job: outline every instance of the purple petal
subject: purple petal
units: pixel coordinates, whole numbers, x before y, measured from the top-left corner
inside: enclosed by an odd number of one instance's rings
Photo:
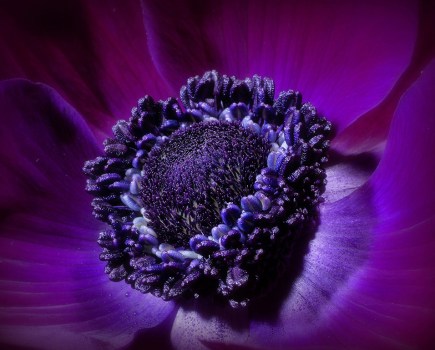
[[[435,19],[435,7],[433,2],[427,1],[420,1],[418,36],[411,63],[389,94],[378,106],[364,115],[348,127],[333,140],[332,147],[344,154],[356,154],[375,150],[382,151],[386,139],[388,135],[389,127],[399,100],[409,88],[419,77],[422,71],[435,56],[435,43],[433,39],[435,36],[435,26],[433,26]]]
[[[85,182],[81,169],[85,160],[95,157],[98,151],[94,137],[80,115],[51,88],[23,80],[12,80],[0,83],[0,104],[2,124],[0,131],[0,162],[2,178],[1,185],[0,209],[3,215],[0,224],[0,320],[1,328],[0,343],[43,348],[64,348],[65,344],[76,348],[119,347],[131,341],[135,332],[143,328],[155,326],[168,316],[173,306],[149,295],[145,296],[135,292],[127,284],[110,282],[104,272],[104,264],[98,260],[99,250],[95,241],[101,226],[92,218],[88,195],[83,190]]]
[[[244,314],[239,311],[210,321],[200,310],[188,312],[179,311],[172,333],[173,344],[178,349],[186,349],[186,333],[198,338],[193,341],[209,346],[218,342],[269,348],[271,346],[285,348],[290,340],[315,331],[329,310],[329,306],[338,295],[348,288],[349,281],[367,259],[370,241],[370,236],[374,222],[374,216],[370,202],[370,191],[366,188],[360,189],[341,199],[327,202],[321,209],[321,222],[314,237],[309,237],[309,232],[296,243],[293,265],[297,268],[281,278],[282,282],[272,293],[265,296],[258,302],[253,304],[250,310],[250,328],[241,322],[235,322],[239,329],[230,326],[227,321]],[[217,339],[216,333],[223,330],[224,334],[219,333],[223,339]],[[299,273],[300,260],[303,256],[303,264]]]
[[[413,1],[377,1],[345,2],[341,3],[320,1],[316,2],[284,1],[269,2],[259,1],[244,2],[224,1],[200,4],[196,1],[165,3],[144,1],[145,22],[152,54],[160,72],[175,89],[189,76],[214,68],[224,73],[241,77],[257,74],[270,76],[276,81],[277,91],[296,89],[302,92],[305,100],[313,103],[319,110],[335,123],[339,131],[383,100],[409,64],[416,38],[418,4]]]
[[[435,254],[435,237],[433,233],[435,222],[435,160],[432,153],[435,148],[435,101],[432,96],[435,83],[435,60],[401,100],[392,124],[385,153],[377,169],[368,183],[341,200],[326,202],[322,208],[320,225],[305,257],[302,273],[296,280],[275,317],[265,319],[258,311],[252,313],[249,339],[239,338],[230,334],[223,347],[211,337],[201,339],[210,349],[221,348],[279,348],[306,349],[328,348],[365,349],[431,348],[435,342],[434,328],[435,324]],[[270,306],[274,306],[274,296],[268,298]]]
[[[81,114],[94,126],[101,129],[104,134],[115,121],[121,118],[128,118],[131,108],[136,104],[137,99],[147,94],[153,95],[157,98],[167,98],[169,90],[156,71],[147,50],[146,38],[142,20],[140,3],[131,1],[127,2],[117,0],[105,1],[57,1],[46,0],[35,3],[30,1],[2,3],[0,11],[0,44],[2,51],[0,58],[0,79],[22,77],[52,85],[65,98],[76,106]]]
[[[435,256],[433,252],[435,248],[434,228],[435,224],[435,160],[432,153],[435,148],[435,102],[433,98],[433,92],[435,85],[435,61],[431,61],[419,79],[400,101],[392,123],[384,155],[371,181],[376,194],[374,201],[379,219],[372,251],[373,256],[359,283],[357,292],[347,302],[353,307],[348,311],[358,312],[360,320],[367,320],[377,315],[376,320],[370,325],[373,332],[376,328],[380,334],[408,347],[429,348],[435,344],[433,329],[435,325]]]
[[[424,70],[421,77],[405,95],[399,103],[389,134],[387,144],[383,158],[372,180],[377,192],[376,202],[380,211],[379,215],[383,218],[383,225],[387,225],[393,229],[400,229],[423,221],[432,216],[435,210],[435,194],[433,182],[435,171],[435,160],[433,153],[435,146],[435,101],[433,97],[433,90],[435,86],[435,60]]]
[[[355,275],[368,259],[371,236],[375,217],[370,201],[371,197],[370,189],[366,186],[354,192],[350,195],[332,203],[326,203],[321,209],[321,222],[313,238],[308,245],[308,250],[304,258],[302,270],[293,283],[275,319],[271,321],[254,318],[250,329],[252,338],[249,343],[265,346],[272,343],[276,346],[289,346],[296,339],[300,339],[315,334],[319,327],[330,313],[335,300],[343,293],[349,290]],[[312,339],[315,345],[318,340]],[[273,337],[273,341],[267,340]]]

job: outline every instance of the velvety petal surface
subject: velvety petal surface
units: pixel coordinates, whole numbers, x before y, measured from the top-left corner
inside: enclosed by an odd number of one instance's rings
[[[254,346],[286,348],[290,339],[297,338],[316,331],[318,325],[328,312],[329,306],[341,291],[348,288],[349,281],[367,259],[370,245],[370,235],[374,222],[373,208],[370,204],[370,192],[368,188],[361,188],[343,199],[328,202],[321,207],[321,222],[315,233],[306,232],[295,244],[288,273],[281,277],[276,289],[252,304],[249,310],[234,310],[221,317],[208,318],[201,310],[186,310],[182,308],[178,313],[172,332],[173,343],[176,348],[188,349],[185,333],[198,337],[203,348],[218,348],[217,343],[227,343],[228,349],[236,344]],[[216,339],[216,334],[223,334],[220,339]],[[238,327],[230,327],[233,323]]]
[[[435,173],[435,161],[432,153],[435,148],[435,103],[432,96],[435,85],[435,60],[423,72],[421,77],[403,97],[395,114],[382,160],[368,183],[348,196],[334,202],[326,202],[321,213],[322,220],[305,256],[303,270],[281,307],[275,320],[258,321],[258,311],[253,313],[248,340],[233,337],[230,345],[222,346],[211,338],[202,339],[210,349],[282,348],[303,349],[428,349],[434,347],[435,305],[433,296],[435,292],[435,238],[434,234],[435,216],[435,186],[433,180]]]
[[[22,77],[51,85],[93,125],[106,134],[116,120],[128,118],[131,110],[139,98],[147,94],[166,99],[171,93],[155,69],[147,48],[147,42],[141,14],[141,7],[139,1],[122,1],[118,0],[100,1],[65,1],[45,0],[36,2],[19,0],[10,2],[3,2],[0,6],[0,44],[2,51],[0,58],[0,79]]]
[[[435,148],[435,102],[432,97],[435,84],[435,61],[431,62],[418,80],[402,98],[396,111],[389,134],[385,151],[380,163],[370,182],[373,193],[373,203],[377,214],[378,222],[373,234],[373,242],[368,262],[355,278],[355,286],[334,303],[338,310],[326,325],[323,337],[335,335],[340,342],[366,348],[432,348],[435,343],[433,331],[435,324],[435,303],[433,297],[435,293],[435,257],[433,253],[435,246],[434,228],[435,224],[435,186],[433,180],[435,173],[435,161],[432,153]]]
[[[433,24],[435,21],[435,2],[431,1],[421,0],[419,3],[419,22],[417,39],[411,63],[385,99],[375,108],[371,110],[349,126],[333,140],[332,145],[334,149],[346,154],[354,154],[371,151],[382,151],[388,134],[391,121],[400,98],[419,77],[422,71],[431,61],[435,56],[435,27]]]
[[[157,325],[171,313],[173,306],[149,295],[145,296],[135,292],[126,284],[110,282],[104,272],[104,264],[98,260],[99,251],[96,241],[100,226],[91,214],[90,198],[84,191],[85,179],[81,172],[84,161],[94,157],[99,153],[94,136],[79,114],[52,89],[44,85],[31,83],[24,80],[11,80],[0,83],[0,108],[1,112],[0,145],[0,167],[1,172],[0,195],[0,317],[0,343],[47,349],[74,348],[87,349],[120,347],[131,341],[136,331]]]
[[[339,131],[383,100],[409,64],[416,39],[418,16],[418,3],[414,1],[362,1],[358,2],[314,1],[307,2],[293,1],[223,1],[208,3],[197,1],[176,1],[169,4],[144,0],[144,17],[152,55],[160,72],[174,88],[180,86],[188,76],[200,74],[205,70],[216,69],[222,73],[244,77],[256,74],[269,76],[276,81],[277,91],[292,89],[301,91],[305,100],[313,103],[319,111],[332,120]]]
[[[193,302],[183,306],[178,310],[177,315],[174,321],[171,334],[171,340],[174,348],[178,350],[187,350],[191,349],[200,350],[207,349],[208,343],[214,343],[220,346],[224,344],[234,342],[245,343],[249,338],[249,315],[246,309],[235,310],[230,307],[222,307],[222,305],[214,305],[211,303]]]
[[[433,153],[435,146],[435,101],[432,96],[435,86],[435,60],[429,65],[423,70],[420,78],[416,83],[405,95],[400,102],[395,115],[395,119],[392,124],[384,156],[373,178],[373,183],[376,188],[376,200],[379,210],[379,216],[383,218],[383,229],[399,229],[421,223],[434,215],[435,203],[435,186],[433,180],[435,172],[435,160]]]

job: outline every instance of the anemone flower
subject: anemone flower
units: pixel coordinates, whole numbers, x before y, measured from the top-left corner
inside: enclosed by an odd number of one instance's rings
[[[433,37],[433,8],[426,2],[403,1],[325,2],[262,2],[258,1],[186,2],[108,2],[44,1],[2,4],[0,19],[2,53],[0,60],[1,151],[0,312],[0,344],[4,348],[81,349],[143,348],[216,349],[307,348],[428,348],[435,343],[435,279],[434,236],[435,188],[434,184],[435,114],[435,69]],[[243,93],[229,100],[251,106],[253,97],[271,108],[276,118],[280,99],[269,87],[273,78],[276,92],[300,91],[303,100],[317,107],[317,116],[331,120],[334,135],[327,164],[324,203],[315,205],[318,215],[315,228],[294,240],[289,257],[290,266],[272,282],[273,287],[248,304],[237,309],[201,298],[166,301],[152,293],[140,293],[124,282],[113,283],[104,272],[106,264],[99,260],[98,234],[107,227],[92,216],[82,164],[103,154],[102,145],[118,119],[128,119],[131,108],[144,95],[173,102],[157,104],[184,116],[207,103],[191,86],[201,86],[211,79],[200,80],[203,73],[212,70],[244,80],[231,81],[249,89],[248,100],[239,101]],[[116,137],[127,137],[131,126],[121,122],[114,127]],[[183,107],[174,99],[189,77],[195,76],[181,92]],[[105,271],[115,280],[118,266],[111,265]],[[247,206],[258,206],[258,200],[248,199]],[[270,260],[266,267],[273,269],[277,261]],[[245,122],[255,129],[255,119]],[[283,159],[273,158],[270,167]]]

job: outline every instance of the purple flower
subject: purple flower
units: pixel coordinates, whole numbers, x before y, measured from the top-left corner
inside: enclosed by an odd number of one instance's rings
[[[434,344],[435,242],[433,233],[435,205],[434,162],[435,102],[432,95],[435,84],[433,29],[434,10],[425,2],[322,2],[306,4],[301,2],[171,2],[164,4],[149,1],[142,4],[113,2],[109,4],[45,1],[3,5],[0,15],[0,78],[27,78],[44,84],[18,79],[0,82],[1,141],[0,296],[0,345],[39,348],[84,348],[157,347],[229,349],[262,348],[427,348]],[[103,226],[92,217],[81,169],[84,161],[100,155],[102,142],[117,119],[126,119],[137,99],[147,93],[158,99],[176,95],[187,78],[211,69],[240,78],[257,74],[275,79],[277,91],[296,89],[334,124],[336,133],[328,166],[325,202],[320,208],[320,224],[304,251],[299,252],[303,262],[295,275],[280,279],[278,288],[251,307],[236,311],[196,301],[181,305],[138,293],[126,284],[109,282],[95,241]]]

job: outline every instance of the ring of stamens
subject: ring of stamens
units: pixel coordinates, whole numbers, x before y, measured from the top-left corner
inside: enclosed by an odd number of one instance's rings
[[[181,90],[181,97],[185,110],[173,98],[155,103],[149,96],[139,100],[138,107],[133,109],[130,122],[120,121],[113,128],[115,137],[105,141],[105,156],[86,163],[84,169],[89,178],[87,190],[95,196],[93,201],[94,215],[109,224],[110,228],[101,233],[98,241],[103,250],[100,258],[107,262],[106,271],[112,280],[125,280],[142,293],[150,292],[166,300],[182,296],[218,295],[229,301],[233,307],[243,306],[264,287],[274,264],[287,249],[293,238],[315,214],[326,182],[323,165],[327,160],[328,138],[330,123],[318,115],[311,104],[302,104],[300,94],[291,90],[281,93],[275,101],[273,81],[255,76],[243,81],[220,75],[213,71],[190,79]],[[208,142],[213,139],[212,135],[221,138],[234,139],[235,148],[207,149]],[[231,178],[230,183],[241,183],[240,188],[229,190],[222,188],[227,182],[219,182],[219,176]],[[235,170],[240,171],[244,160],[252,167],[235,176]],[[182,169],[200,169],[194,174],[188,174]],[[195,145],[186,144],[186,140],[195,140]],[[228,162],[228,169],[220,172]],[[195,181],[199,188],[195,192]]]

